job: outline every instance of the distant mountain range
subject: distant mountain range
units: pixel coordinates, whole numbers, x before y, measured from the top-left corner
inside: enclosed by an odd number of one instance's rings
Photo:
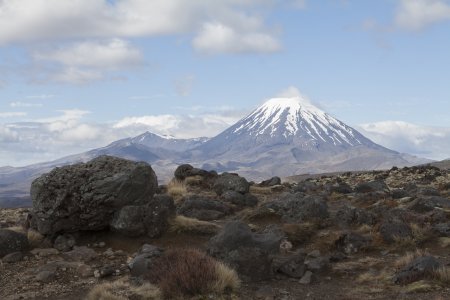
[[[15,206],[29,203],[29,187],[33,179],[57,166],[87,161],[100,155],[111,155],[133,160],[145,161],[151,164],[162,182],[171,179],[174,170],[179,164],[187,163],[209,170],[213,169],[219,172],[228,171],[236,172],[252,180],[259,181],[275,175],[282,177],[305,173],[318,173],[344,171],[386,169],[395,166],[408,166],[426,163],[431,161],[390,150],[373,142],[354,129],[324,112],[301,97],[271,99],[232,126],[213,138],[178,139],[147,132],[136,137],[119,140],[105,147],[92,150],[81,154],[69,156],[50,162],[37,164],[19,168],[6,167],[0,168],[0,206]]]

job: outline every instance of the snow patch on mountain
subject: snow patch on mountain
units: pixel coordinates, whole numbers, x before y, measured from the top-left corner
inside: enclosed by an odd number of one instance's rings
[[[290,136],[297,136],[308,137],[312,140],[326,142],[331,142],[335,145],[339,145],[346,144],[352,146],[362,144],[353,129],[336,119],[326,113],[312,104],[305,98],[301,96],[284,98],[274,98],[269,100],[235,125],[233,132],[235,134],[247,134],[251,136],[269,135],[271,137],[283,135],[286,138]]]

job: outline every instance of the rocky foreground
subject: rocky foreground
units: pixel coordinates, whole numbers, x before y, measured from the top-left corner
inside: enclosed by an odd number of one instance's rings
[[[428,166],[321,176],[297,178],[297,182],[282,182],[277,176],[256,185],[235,174],[219,174],[182,165],[175,171],[174,178],[167,186],[158,186],[156,175],[148,164],[104,156],[87,163],[58,168],[34,181],[31,190],[34,208],[0,209],[0,299],[286,299],[450,299],[450,170]]]

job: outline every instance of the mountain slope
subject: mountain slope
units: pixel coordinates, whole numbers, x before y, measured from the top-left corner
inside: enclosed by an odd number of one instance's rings
[[[347,170],[385,169],[395,165],[402,166],[420,163],[425,161],[413,157],[409,157],[383,147],[373,142],[354,129],[324,112],[301,97],[277,98],[271,99],[229,128],[192,151],[192,159],[200,163],[202,159],[206,160],[204,167],[215,167],[220,170],[236,171],[255,179],[261,179],[265,177],[275,175],[284,176],[302,173],[314,173]]]
[[[354,129],[324,112],[301,97],[271,99],[229,128],[212,139],[203,138],[193,139],[176,139],[172,137],[162,136],[147,132],[136,137],[119,140],[105,147],[66,157],[53,161],[20,168],[4,167],[0,169],[0,207],[5,203],[29,203],[29,187],[33,179],[55,167],[89,160],[100,155],[111,155],[133,160],[145,161],[151,164],[161,182],[171,178],[176,167],[182,163],[188,163],[211,170],[237,172],[252,180],[261,180],[273,176],[287,176],[308,173],[320,173],[341,171],[385,169],[395,166],[407,166],[427,163],[429,161],[387,149],[371,141]]]

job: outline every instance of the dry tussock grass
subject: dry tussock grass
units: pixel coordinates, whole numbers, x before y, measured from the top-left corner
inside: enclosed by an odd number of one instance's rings
[[[238,276],[235,272],[224,265],[219,265],[219,262],[200,251],[192,249],[171,249],[163,253],[165,254],[155,261],[150,271],[146,274],[146,278],[152,283],[158,285],[166,299],[199,295],[204,295],[211,292],[222,293],[227,289],[232,290],[239,286]]]
[[[187,194],[187,189],[186,184],[182,181],[176,179],[172,179],[168,184],[167,186],[168,194],[177,200],[183,197]]]
[[[308,249],[315,249],[319,250],[324,253],[328,252],[333,250],[335,246],[335,241],[339,239],[342,235],[344,232],[340,230],[334,230],[330,231],[326,230],[327,231],[318,232],[312,240],[310,245],[308,245]]]
[[[240,286],[241,282],[235,270],[230,268],[221,262],[217,262],[215,268],[216,266],[216,271],[217,277],[216,281],[211,285],[211,290],[217,293],[222,293],[225,291],[229,290],[233,291],[237,290]]]
[[[449,285],[450,283],[450,267],[444,266],[441,267],[433,272],[433,277],[438,281],[446,285]]]
[[[203,221],[194,218],[190,218],[183,216],[179,215],[169,221],[169,231],[177,233],[186,233],[209,234],[213,234],[217,233],[220,228],[221,227],[211,222]]]
[[[25,228],[24,228],[20,226],[12,226],[14,227],[9,227],[5,229],[20,233],[26,234],[26,232]]]
[[[442,237],[440,238],[439,239],[439,243],[441,246],[441,247],[445,248],[450,246],[450,238],[448,237]]]
[[[414,260],[420,257],[426,256],[430,254],[429,253],[421,249],[418,249],[414,252],[408,252],[404,255],[396,260],[394,264],[394,266],[398,269],[400,269],[411,263]]]
[[[434,235],[430,227],[431,226],[421,226],[417,224],[413,223],[409,225],[411,228],[414,241],[419,245],[431,240],[434,238]]]
[[[44,242],[45,237],[38,232],[32,229],[29,229],[27,233],[28,240],[31,248],[35,248],[42,244],[43,240]]]
[[[314,235],[317,230],[317,225],[313,223],[307,222],[299,224],[283,224],[282,227],[283,232],[287,235],[288,240],[295,244],[296,245],[302,244],[308,241]]]
[[[269,195],[273,193],[271,187],[261,187],[253,185],[251,186],[250,187],[250,193],[255,194],[265,195]]]
[[[199,175],[195,175],[197,176],[190,176],[185,178],[184,183],[189,186],[197,186],[202,185],[203,181],[203,177]]]
[[[356,278],[357,282],[362,283],[380,284],[384,284],[388,283],[392,281],[392,274],[385,269],[382,270],[378,272],[373,272],[369,271],[361,274]]]
[[[98,285],[93,288],[89,293],[86,300],[124,300],[131,299],[154,300],[159,300],[163,298],[159,289],[153,285],[147,283],[140,286],[134,286],[123,279],[112,282],[109,282]]]

